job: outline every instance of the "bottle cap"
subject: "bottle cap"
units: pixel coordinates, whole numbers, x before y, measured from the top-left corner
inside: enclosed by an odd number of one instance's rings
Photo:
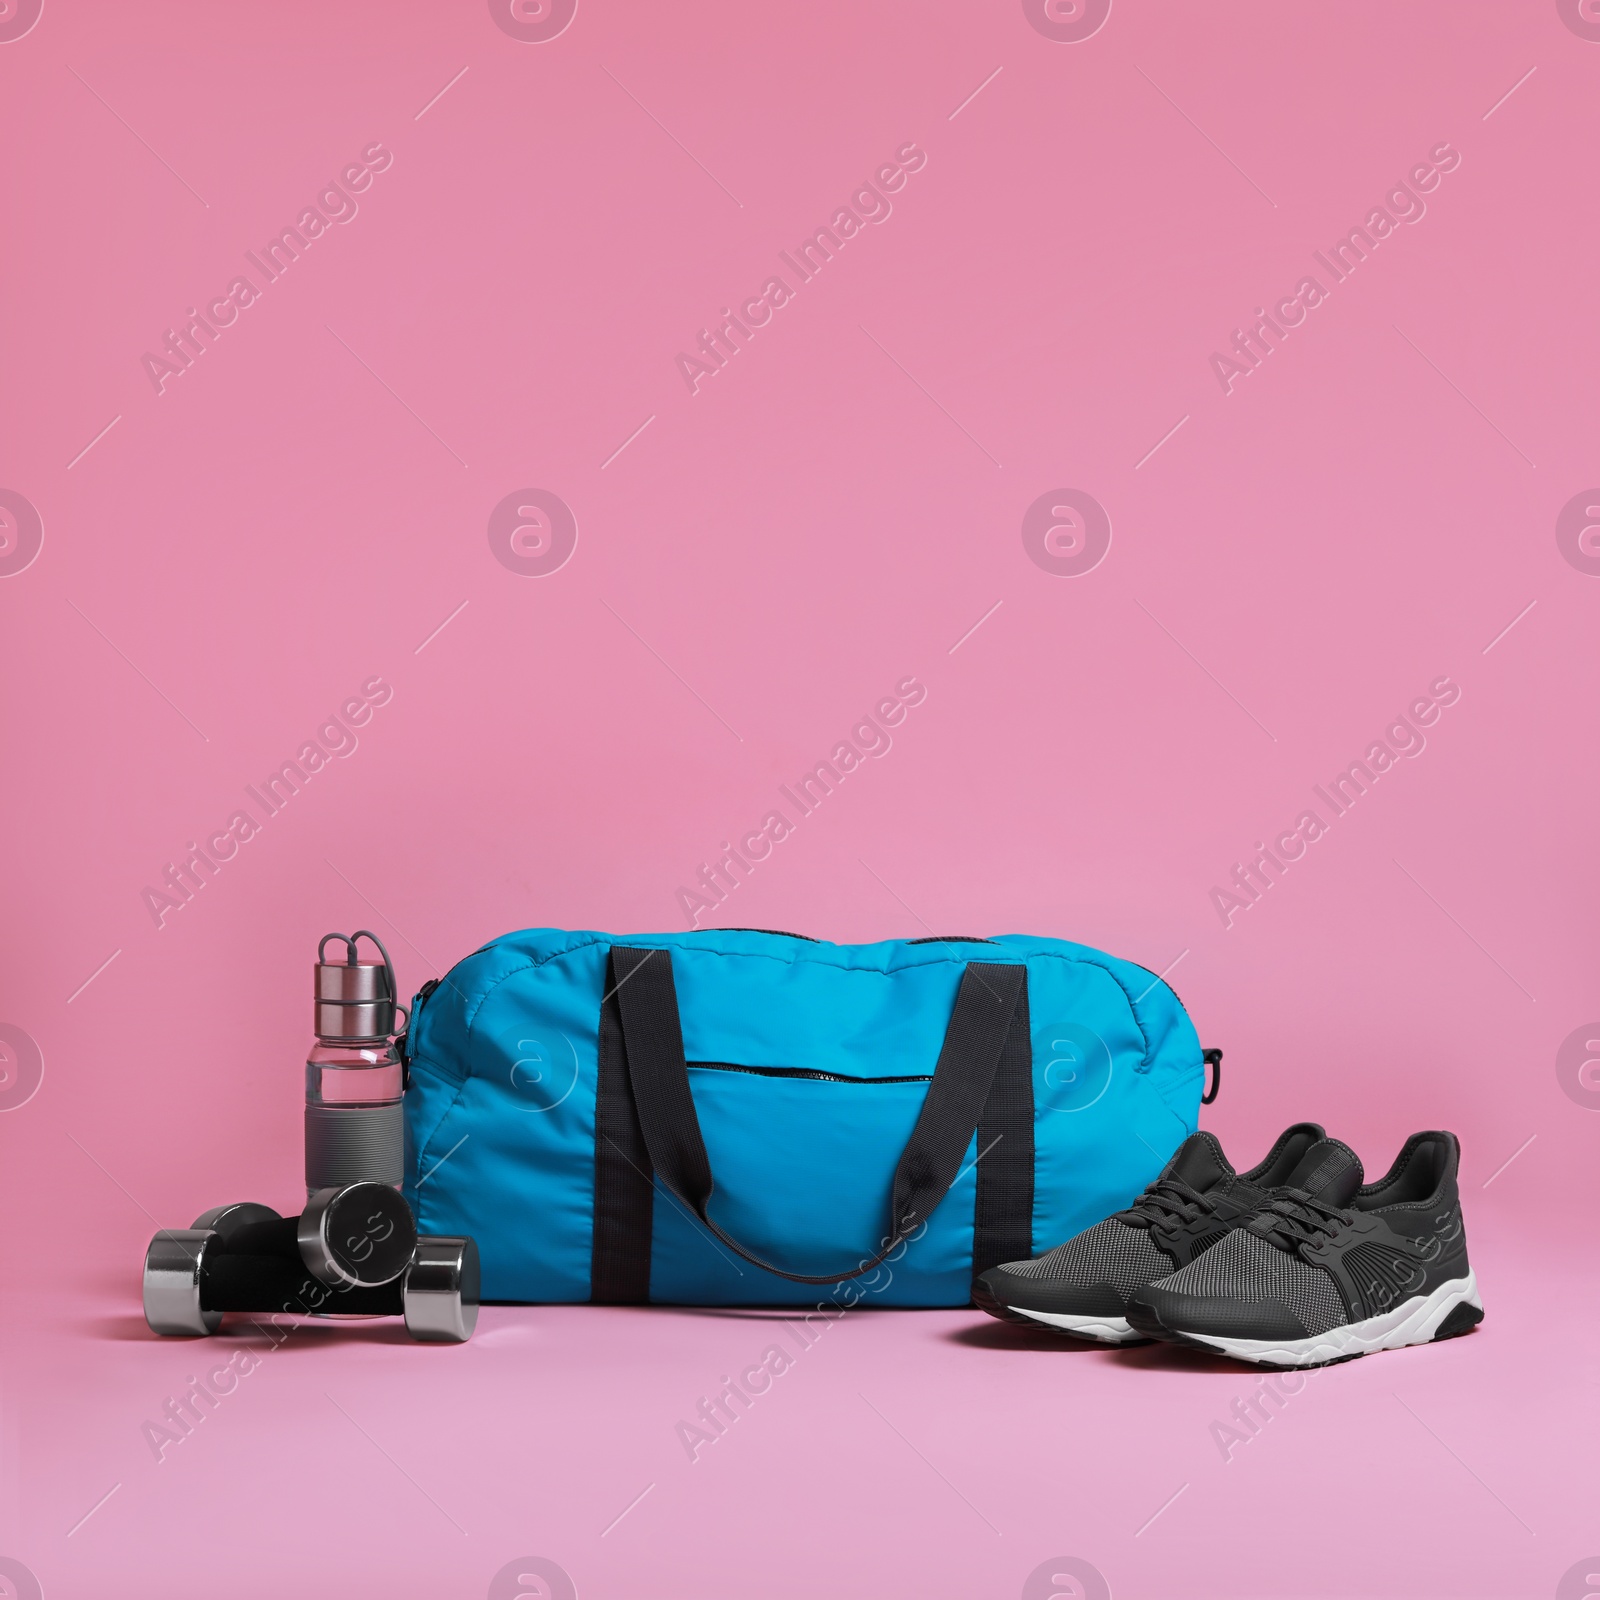
[[[365,929],[349,936],[331,932],[319,943],[318,960],[314,965],[314,1027],[318,1038],[332,1042],[365,1041],[389,1037],[395,1032],[396,984],[393,966],[380,939]],[[357,960],[357,940],[368,937],[383,956],[382,962]],[[335,940],[345,945],[345,961],[325,961],[326,946]]]

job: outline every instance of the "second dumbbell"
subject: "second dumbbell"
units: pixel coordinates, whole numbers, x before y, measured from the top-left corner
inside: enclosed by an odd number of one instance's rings
[[[217,1231],[222,1251],[231,1256],[277,1257],[287,1261],[299,1261],[321,1283],[340,1290],[371,1288],[394,1282],[406,1271],[415,1250],[417,1234],[410,1207],[398,1192],[384,1183],[365,1182],[315,1191],[299,1218],[283,1218],[267,1207],[250,1203],[213,1208],[197,1218],[193,1227]]]

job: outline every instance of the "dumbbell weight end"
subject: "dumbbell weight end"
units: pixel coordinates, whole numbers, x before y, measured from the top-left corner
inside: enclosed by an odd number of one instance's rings
[[[479,1255],[474,1239],[461,1236],[423,1236],[418,1239],[414,1257],[402,1280],[403,1314],[411,1337],[423,1342],[463,1343],[470,1339],[478,1320],[481,1281]]]
[[[212,1229],[162,1230],[155,1235],[147,1252],[143,1281],[143,1302],[146,1321],[155,1333],[166,1336],[206,1336],[215,1333],[222,1323],[222,1311],[202,1308],[201,1281],[207,1252],[218,1237]]]

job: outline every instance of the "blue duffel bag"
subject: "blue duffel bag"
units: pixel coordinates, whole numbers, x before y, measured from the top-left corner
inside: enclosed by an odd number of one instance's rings
[[[1076,944],[1035,937],[890,941],[852,947],[763,931],[715,930],[627,937],[536,928],[496,939],[418,993],[403,1049],[408,1062],[406,1194],[422,1233],[474,1236],[481,1250],[484,1298],[499,1301],[783,1305],[818,1301],[928,1307],[966,1305],[975,1274],[1049,1248],[1132,1200],[1195,1126],[1205,1070],[1197,1034],[1176,994],[1148,970]]]

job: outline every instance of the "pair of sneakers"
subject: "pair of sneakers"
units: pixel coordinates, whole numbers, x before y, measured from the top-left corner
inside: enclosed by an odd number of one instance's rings
[[[1197,1133],[1183,1142],[1159,1177],[1131,1204],[1040,1257],[990,1269],[974,1285],[974,1303],[994,1316],[1110,1345],[1136,1344],[1159,1338],[1268,1367],[1310,1367],[1467,1333],[1483,1319],[1482,1305],[1467,1257],[1458,1187],[1459,1141],[1445,1130],[1414,1133],[1382,1180],[1366,1185],[1359,1157],[1315,1122],[1287,1128],[1261,1164],[1236,1173],[1213,1134]]]

